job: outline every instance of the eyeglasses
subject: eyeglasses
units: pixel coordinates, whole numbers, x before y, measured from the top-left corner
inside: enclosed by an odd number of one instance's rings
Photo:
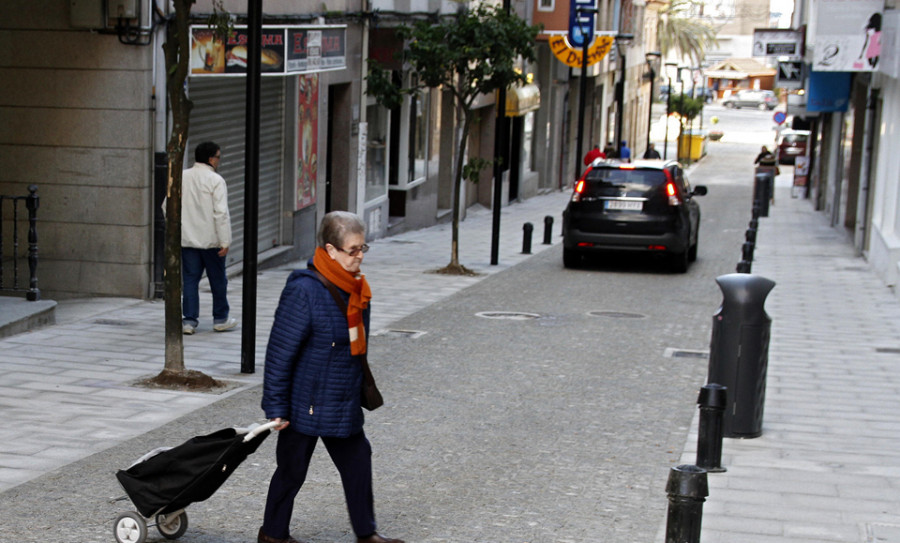
[[[348,250],[335,246],[333,246],[335,249],[346,254],[351,257],[355,257],[361,253],[365,253],[369,250],[369,246],[367,244],[363,244],[362,246]]]

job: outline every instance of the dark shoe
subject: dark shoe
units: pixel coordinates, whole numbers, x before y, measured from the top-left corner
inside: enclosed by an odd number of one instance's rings
[[[376,533],[368,537],[364,538],[358,538],[356,543],[405,543],[403,540],[387,538],[383,537]]]
[[[270,537],[263,532],[261,527],[258,534],[258,543],[304,543],[297,540],[290,536],[285,539],[279,539]]]

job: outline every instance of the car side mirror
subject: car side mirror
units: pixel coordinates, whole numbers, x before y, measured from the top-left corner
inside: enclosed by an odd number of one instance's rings
[[[698,185],[693,188],[692,195],[702,196],[706,195],[708,191],[707,190],[707,186],[703,185]]]

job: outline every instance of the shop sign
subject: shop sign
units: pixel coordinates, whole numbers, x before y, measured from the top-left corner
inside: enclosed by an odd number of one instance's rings
[[[346,68],[346,26],[302,26],[280,27],[264,26],[261,31],[261,56],[260,71],[262,75],[287,75],[305,73],[315,73]],[[233,34],[223,41],[208,26],[191,26],[191,39],[190,76],[233,76],[246,74],[249,36],[247,26],[235,27]]]
[[[564,35],[551,35],[548,41],[552,52],[559,60],[568,66],[574,68],[582,68],[583,48],[579,48],[573,47]],[[602,60],[610,51],[614,40],[613,36],[597,36],[592,44],[588,47],[587,66],[590,66]]]
[[[819,72],[869,72],[878,70],[882,44],[882,23],[884,7],[884,0],[819,0],[816,4],[814,24],[815,32],[815,48],[812,69]]]
[[[788,29],[755,29],[753,35],[753,48],[752,53],[754,57],[786,56],[791,57],[798,57],[802,56],[801,49],[803,40],[803,36],[800,31]]]

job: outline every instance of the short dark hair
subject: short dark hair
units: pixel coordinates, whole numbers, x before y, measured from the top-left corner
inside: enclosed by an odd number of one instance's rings
[[[201,163],[209,164],[209,160],[214,157],[220,150],[220,146],[214,142],[210,141],[206,141],[197,145],[195,152],[195,161]]]

